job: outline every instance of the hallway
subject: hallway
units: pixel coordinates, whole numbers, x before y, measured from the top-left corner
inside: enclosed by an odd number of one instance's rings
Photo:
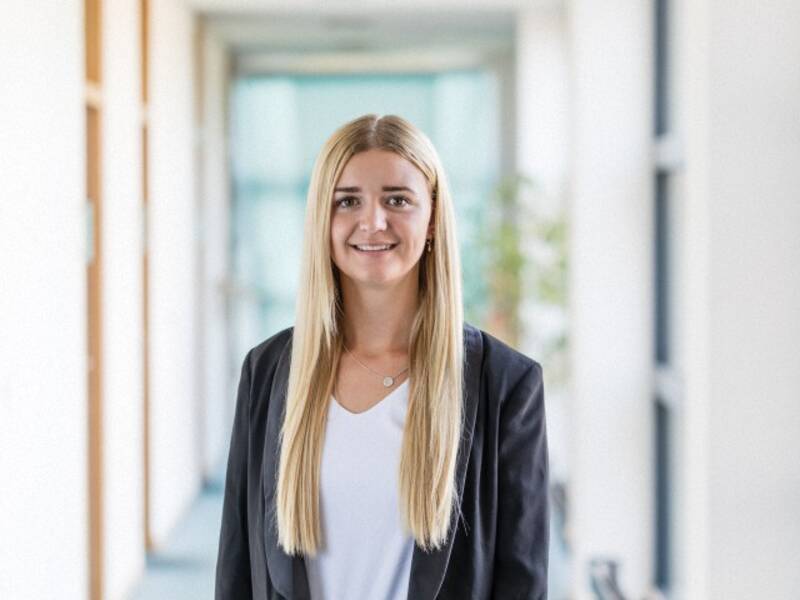
[[[613,565],[624,597],[678,600],[796,600],[800,573],[790,559],[800,553],[800,473],[792,457],[800,454],[800,201],[800,72],[790,60],[800,55],[800,2],[781,0],[766,4],[696,0],[591,2],[584,0],[413,0],[322,3],[318,0],[8,0],[0,10],[0,507],[0,600],[208,600],[213,598],[224,476],[242,361],[252,347],[296,321],[302,245],[314,157],[337,125],[369,112],[404,116],[431,136],[452,189],[466,320],[539,361],[543,365],[552,501],[548,600],[598,600],[604,577],[594,565]]]

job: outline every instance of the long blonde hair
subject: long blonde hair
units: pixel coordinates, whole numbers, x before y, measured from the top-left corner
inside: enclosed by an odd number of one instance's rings
[[[292,340],[291,363],[284,418],[280,432],[280,453],[276,513],[280,544],[287,554],[315,555],[321,544],[319,500],[320,467],[327,412],[342,351],[341,322],[343,315],[339,274],[331,258],[330,241],[331,206],[335,186],[348,160],[356,153],[375,148],[392,151],[413,163],[424,175],[432,191],[434,231],[432,252],[421,254],[419,273],[419,302],[409,337],[409,398],[399,466],[399,502],[403,527],[425,551],[441,547],[448,537],[453,511],[459,511],[460,501],[455,484],[456,464],[462,425],[463,327],[461,273],[452,200],[439,156],[426,135],[399,116],[367,114],[342,126],[326,141],[314,165],[307,198],[300,285]]]

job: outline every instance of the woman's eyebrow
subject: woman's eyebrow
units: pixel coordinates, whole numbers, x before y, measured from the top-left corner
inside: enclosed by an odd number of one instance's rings
[[[382,189],[384,191],[394,192],[401,191],[406,191],[414,195],[417,195],[413,190],[405,186],[383,186]],[[360,187],[356,186],[351,186],[349,187],[339,187],[335,188],[334,192],[346,192],[353,193],[362,191]]]

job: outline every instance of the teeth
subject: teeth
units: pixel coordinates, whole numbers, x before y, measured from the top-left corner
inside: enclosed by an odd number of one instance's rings
[[[385,245],[357,245],[356,248],[363,251],[369,251],[386,250],[392,247],[390,243]]]

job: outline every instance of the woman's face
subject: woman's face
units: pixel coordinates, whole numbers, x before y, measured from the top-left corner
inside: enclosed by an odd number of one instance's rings
[[[411,273],[416,277],[418,262],[424,250],[426,238],[432,236],[432,204],[427,182],[421,171],[409,161],[394,152],[377,149],[371,149],[353,155],[346,165],[336,186],[332,202],[331,225],[331,251],[334,262],[344,276],[358,284],[379,286],[401,280]],[[390,249],[381,249],[388,244]]]

